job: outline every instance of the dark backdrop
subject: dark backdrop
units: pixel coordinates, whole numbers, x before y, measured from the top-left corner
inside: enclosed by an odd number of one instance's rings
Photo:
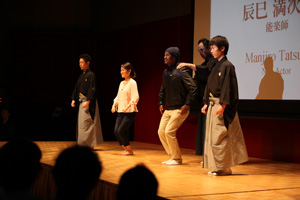
[[[1,6],[1,55],[0,91],[1,105],[9,105],[11,113],[16,125],[18,135],[24,135],[36,140],[75,140],[76,136],[75,132],[77,113],[77,108],[70,108],[70,97],[77,79],[81,72],[78,63],[78,56],[83,53],[89,53],[92,57],[91,69],[96,73],[98,80],[98,97],[103,131],[105,140],[115,140],[113,133],[113,128],[116,116],[109,111],[121,80],[120,73],[120,65],[128,61],[133,63],[138,75],[137,79],[141,100],[138,106],[142,114],[138,114],[136,123],[146,127],[137,119],[146,118],[151,125],[151,137],[156,138],[156,127],[160,117],[157,111],[158,93],[161,81],[161,75],[164,68],[163,59],[164,50],[171,45],[180,47],[183,60],[190,60],[191,38],[191,1],[169,0],[163,2],[155,1],[141,3],[141,1],[123,1],[105,2],[90,0],[63,1],[55,0],[36,1],[32,0],[26,1],[18,0],[13,2],[5,0]]]

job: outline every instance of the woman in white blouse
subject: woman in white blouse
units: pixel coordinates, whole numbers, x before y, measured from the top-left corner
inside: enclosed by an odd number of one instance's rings
[[[134,155],[130,145],[129,138],[129,129],[135,118],[136,112],[138,112],[137,108],[137,104],[139,100],[139,96],[136,81],[132,78],[136,78],[136,74],[131,63],[127,62],[121,66],[121,72],[120,70],[121,75],[125,80],[120,83],[117,95],[112,106],[111,113],[117,112],[117,117],[114,132],[117,139],[120,145],[124,148],[123,152],[119,153],[119,155]]]

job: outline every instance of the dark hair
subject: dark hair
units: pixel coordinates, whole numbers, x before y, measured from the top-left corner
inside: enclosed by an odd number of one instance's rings
[[[120,66],[126,70],[130,70],[129,69],[131,70],[130,77],[132,78],[136,78],[136,73],[131,63],[129,62],[127,62],[123,64]]]
[[[24,138],[15,138],[6,143],[0,150],[0,179],[1,183],[4,188],[14,190],[19,189],[23,189],[28,190],[30,187],[37,177],[41,169],[40,159],[42,154],[41,151],[37,145],[31,141]]]
[[[157,195],[158,183],[156,178],[154,174],[146,167],[142,164],[139,164],[135,167],[130,169],[123,174],[120,180],[117,192],[117,198],[118,200],[129,199],[135,200],[139,199],[148,200],[152,200],[157,199]]]
[[[97,182],[100,174],[102,170],[101,162],[100,162],[97,154],[95,154],[91,148],[87,146],[82,146],[76,145],[66,149],[60,153],[56,160],[53,170],[54,179],[57,187],[57,196],[62,197],[67,197],[71,199],[70,197],[77,197],[77,199],[83,198],[87,196]]]
[[[225,47],[224,54],[224,55],[228,55],[227,54],[229,47],[229,43],[226,37],[218,35],[214,37],[210,40],[209,45],[209,46],[214,45],[216,45],[219,49],[223,46]]]
[[[207,50],[209,47],[209,40],[205,38],[203,38],[199,40],[197,44],[200,45],[198,44],[203,43],[203,45]]]
[[[87,54],[81,54],[79,57],[80,60],[81,58],[86,62],[91,62],[91,56]]]

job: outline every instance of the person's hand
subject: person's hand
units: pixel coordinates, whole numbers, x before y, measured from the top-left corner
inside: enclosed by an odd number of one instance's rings
[[[219,105],[219,108],[217,108],[216,112],[216,116],[218,114],[223,114],[226,106],[228,104],[223,103],[220,107]]]
[[[179,69],[186,66],[188,63],[179,63],[176,68]]]
[[[118,102],[114,102],[114,106],[112,107],[116,107],[114,108],[118,107]]]
[[[163,105],[160,105],[159,110],[162,115],[164,111],[164,109]]]
[[[179,69],[183,67],[187,67],[193,70],[196,70],[196,65],[189,63],[180,63],[177,65],[177,69]]]
[[[118,106],[118,102],[114,102],[111,110],[112,113],[116,112]]]
[[[203,114],[207,114],[207,105],[204,105],[201,109],[201,111]]]
[[[191,108],[187,105],[184,105],[180,108],[181,112],[182,116],[183,115],[187,113],[190,109]]]
[[[75,102],[76,101],[72,100],[71,105],[71,107],[75,107]]]
[[[111,111],[113,114],[116,110],[114,105],[111,110]]]
[[[83,103],[82,108],[88,108],[89,106],[90,101],[87,101]]]

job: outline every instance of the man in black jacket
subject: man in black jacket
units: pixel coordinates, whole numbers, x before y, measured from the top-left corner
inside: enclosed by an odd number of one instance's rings
[[[162,162],[162,164],[171,165],[175,165],[182,164],[181,154],[176,135],[176,131],[182,124],[189,114],[189,109],[192,102],[196,95],[196,85],[191,76],[187,68],[176,69],[180,55],[179,49],[176,47],[169,47],[165,52],[164,58],[164,62],[167,66],[167,68],[163,74],[163,82],[161,87],[159,96],[160,98],[159,103],[160,107],[159,108],[162,115],[161,121],[159,127],[158,134],[161,142],[168,155],[171,157],[169,161]],[[164,112],[164,105],[166,99],[166,109]]]

